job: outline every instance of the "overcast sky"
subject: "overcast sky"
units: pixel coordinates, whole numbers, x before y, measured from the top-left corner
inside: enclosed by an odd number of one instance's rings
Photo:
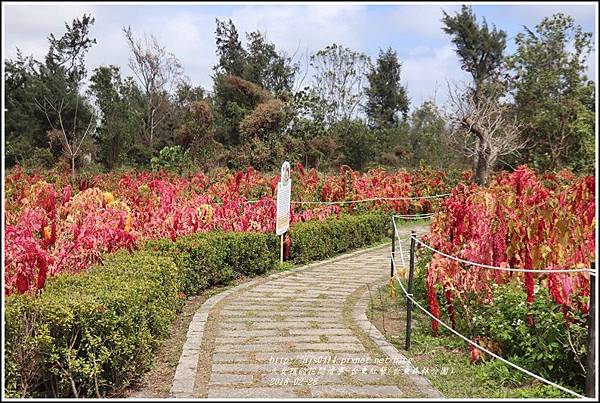
[[[459,3],[417,5],[337,4],[293,4],[277,5],[229,4],[225,5],[189,4],[67,4],[3,4],[4,20],[3,44],[5,57],[15,57],[17,46],[26,55],[42,58],[47,51],[47,38],[50,32],[60,37],[64,31],[64,23],[89,12],[97,19],[91,33],[98,40],[87,56],[88,71],[98,66],[112,64],[120,66],[125,76],[131,74],[128,64],[128,50],[121,28],[129,24],[136,35],[147,33],[152,34],[182,61],[186,74],[192,83],[210,89],[212,68],[216,61],[214,35],[216,18],[233,20],[242,38],[244,32],[259,30],[282,51],[299,59],[334,42],[368,54],[375,59],[380,49],[390,46],[396,50],[402,65],[402,81],[407,88],[413,106],[434,98],[439,103],[445,101],[446,80],[461,81],[467,79],[467,75],[461,70],[451,40],[441,29],[442,10],[451,13],[461,8]],[[587,31],[592,32],[596,42],[595,21],[597,8],[592,4],[553,3],[544,5],[473,5],[475,14],[509,33],[508,53],[514,50],[514,36],[526,26],[532,29],[544,17],[560,11],[569,14]],[[595,77],[595,51],[589,58],[589,77]]]

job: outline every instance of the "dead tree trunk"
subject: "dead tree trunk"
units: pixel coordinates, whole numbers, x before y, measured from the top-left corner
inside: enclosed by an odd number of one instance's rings
[[[449,89],[449,99],[450,107],[446,113],[447,118],[452,127],[450,137],[451,143],[473,161],[473,174],[474,182],[481,186],[487,185],[490,177],[490,172],[494,167],[499,156],[517,153],[525,144],[519,137],[519,124],[507,112],[507,105],[502,104],[496,97],[477,95],[471,89],[461,90],[455,87]]]

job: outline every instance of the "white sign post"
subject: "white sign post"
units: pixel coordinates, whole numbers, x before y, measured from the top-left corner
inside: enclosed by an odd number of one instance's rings
[[[282,164],[280,180],[277,187],[277,203],[276,226],[276,234],[280,236],[280,261],[283,262],[283,235],[289,230],[290,212],[291,182],[291,171],[289,162],[286,161]]]

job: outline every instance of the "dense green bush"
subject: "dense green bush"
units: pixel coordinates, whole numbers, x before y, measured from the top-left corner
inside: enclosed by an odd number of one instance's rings
[[[390,215],[383,212],[371,212],[358,215],[347,215],[340,218],[329,218],[321,222],[317,221],[311,221],[294,225],[290,230],[291,243],[290,252],[290,259],[295,263],[306,263],[331,257],[337,254],[358,248],[368,246],[390,236]]]
[[[526,291],[519,287],[509,284],[496,287],[494,291],[494,304],[476,306],[472,319],[473,335],[486,336],[499,343],[503,356],[509,360],[546,378],[573,386],[583,388],[585,376],[582,366],[585,356],[587,331],[586,318],[579,312],[572,312],[575,321],[566,326],[561,307],[554,302],[545,287],[536,287],[535,301],[528,309],[526,301]],[[528,324],[528,314],[532,317],[533,325]]]
[[[158,251],[171,257],[180,270],[182,289],[186,294],[195,294],[211,286],[225,284],[237,276],[262,274],[275,267],[278,257],[278,246],[277,239],[274,234],[225,232],[219,232],[200,233],[178,238],[175,242],[165,240],[147,241],[146,249]]]
[[[485,304],[477,303],[475,294],[468,296],[467,308],[463,309],[459,304],[454,304],[457,327],[458,331],[470,338],[482,337],[494,342],[496,352],[506,359],[541,376],[577,390],[582,390],[585,380],[585,374],[582,367],[585,357],[587,329],[586,316],[578,312],[569,312],[573,319],[567,327],[563,316],[562,307],[554,302],[548,293],[547,287],[535,287],[535,300],[530,307],[526,302],[526,292],[522,285],[513,284],[494,285],[493,303]],[[431,259],[431,253],[424,250],[417,261],[413,294],[426,306],[426,287],[427,265]],[[521,372],[513,370],[499,363],[499,370],[490,372],[496,380],[500,379],[505,383],[518,386],[532,379]],[[443,321],[450,324],[447,306],[443,303],[440,307]],[[443,298],[442,291],[438,289],[438,298]],[[532,326],[528,322],[528,314],[531,318]]]
[[[41,295],[11,295],[5,303],[6,359],[6,393],[11,396],[101,396],[112,389],[127,384],[148,370],[152,362],[152,355],[160,340],[166,336],[169,327],[181,303],[177,293],[180,286],[177,268],[170,259],[146,252],[129,253],[124,251],[107,257],[102,266],[96,266],[81,274],[59,275],[49,279]]]

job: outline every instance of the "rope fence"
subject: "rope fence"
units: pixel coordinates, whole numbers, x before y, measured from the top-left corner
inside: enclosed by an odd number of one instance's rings
[[[445,194],[440,194],[424,196],[397,197],[379,197],[363,199],[354,200],[334,201],[292,201],[291,204],[322,204],[326,205],[341,204],[348,204],[365,202],[378,201],[403,201],[410,200],[433,199],[440,198],[449,196],[451,193],[443,193]]]
[[[424,196],[393,197],[379,197],[353,200],[331,201],[291,201],[290,204],[309,205],[340,205],[358,203],[377,201],[402,201],[411,200],[434,199],[450,196],[450,193],[445,193],[443,194],[439,194]],[[265,200],[264,197],[263,199],[249,200],[243,201],[243,204],[253,204]],[[405,215],[403,216],[398,216],[404,218],[416,217],[419,215]],[[213,204],[222,205],[225,203],[214,201]],[[427,213],[422,215],[430,217],[433,213]]]
[[[597,271],[587,268],[561,269],[548,268],[542,269],[525,269],[506,267],[499,267],[468,261],[455,256],[444,253],[423,242],[415,236],[411,236],[416,242],[435,253],[439,254],[450,259],[472,266],[495,270],[514,272],[533,273],[571,273],[584,272],[593,274]]]
[[[434,252],[469,265],[477,266],[489,269],[494,269],[521,272],[535,272],[539,273],[562,272],[588,272],[593,275],[596,274],[595,270],[587,269],[564,269],[556,270],[552,269],[540,270],[517,269],[508,267],[499,267],[470,262],[451,255],[446,254],[428,245],[420,240],[413,231],[408,239],[402,240],[398,234],[399,232],[395,220],[396,216],[392,216],[393,230],[394,234],[392,238],[393,242],[391,256],[391,281],[396,280],[407,300],[407,323],[406,348],[408,349],[410,345],[410,339],[412,315],[412,305],[416,306],[418,309],[456,336],[460,338],[472,346],[484,352],[515,369],[553,387],[578,398],[587,399],[587,397],[540,376],[530,371],[515,364],[474,342],[439,319],[415,299],[412,293],[412,280],[414,269],[414,250],[416,243],[420,244]],[[409,290],[406,289],[398,275],[399,271],[396,262],[396,256],[395,245],[397,239],[403,268],[402,272],[406,274],[407,268],[403,253],[402,241],[411,240],[409,280]],[[587,383],[586,385],[586,395],[587,393]]]
[[[434,320],[452,333],[465,341],[471,345],[508,365],[538,380],[579,398],[585,398],[585,396],[579,394],[562,386],[535,374],[509,361],[485,348],[474,342],[465,336],[453,329],[445,323],[437,318],[430,312],[414,299],[413,295],[408,293],[404,286],[397,276],[394,277],[405,295],[415,306]],[[395,268],[395,261],[392,255],[392,260]]]
[[[579,398],[586,398],[586,397],[538,375],[509,361],[476,343],[460,333],[433,315],[429,310],[424,307],[414,298],[413,294],[408,292],[396,274],[397,274],[397,269],[394,254],[391,254],[391,260],[393,267],[393,277],[396,281],[407,299],[415,306],[428,316],[455,335],[474,347],[484,352],[506,364],[542,382],[557,388],[564,392]],[[402,255],[402,246],[400,243],[400,250]],[[406,270],[406,266],[404,266],[404,270]]]

